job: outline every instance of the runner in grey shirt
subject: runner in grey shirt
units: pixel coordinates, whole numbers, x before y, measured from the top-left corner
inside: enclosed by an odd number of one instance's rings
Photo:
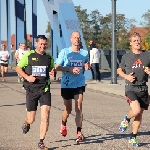
[[[141,46],[141,38],[139,34],[137,33],[132,33],[130,37],[130,41],[131,49],[132,49],[130,52],[123,55],[120,65],[117,71],[119,75],[125,79],[125,84],[126,82],[125,89],[125,95],[129,104],[130,108],[131,108],[128,114],[124,118],[120,125],[119,129],[123,132],[126,130],[129,124],[131,118],[135,118],[134,119],[132,126],[132,131],[131,136],[129,140],[129,142],[132,146],[137,147],[138,143],[136,137],[141,123],[143,111],[147,109],[148,109],[149,103],[148,96],[148,87],[145,82],[148,82],[148,76],[150,73],[150,53],[146,51],[142,51]]]

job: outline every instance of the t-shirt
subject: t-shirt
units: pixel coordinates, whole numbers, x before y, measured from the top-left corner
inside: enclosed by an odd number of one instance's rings
[[[19,61],[21,59],[26,52],[28,52],[28,50],[23,50],[19,48],[16,52],[15,55],[19,54],[18,55]]]
[[[35,86],[40,86],[41,82],[43,85],[43,81],[45,82],[45,78],[47,80],[48,77],[49,79],[49,71],[54,68],[54,60],[52,56],[48,53],[46,53],[42,55],[38,54],[35,50],[31,50],[27,52],[23,55],[23,56],[19,62],[17,66],[19,66],[19,67],[24,69],[26,74],[31,75],[31,74],[36,77],[37,81],[36,79],[35,82],[32,84],[31,82],[31,86],[37,85]],[[45,92],[50,89],[49,88],[50,80],[48,79],[48,82],[46,83],[44,83],[45,88]],[[47,65],[49,64],[50,66]]]
[[[8,51],[7,50],[5,51],[0,51],[0,63],[8,64],[8,58],[5,57],[9,56],[8,57],[10,56]]]
[[[70,72],[63,72],[62,74],[61,87],[64,88],[75,88],[85,86],[85,78],[83,73],[84,69],[84,63],[88,62],[89,58],[88,57],[88,51],[86,50],[80,49],[79,53],[73,52],[71,49],[71,47],[63,49],[62,49],[58,56],[58,57],[55,62],[57,64],[64,67],[78,67],[80,69],[80,73],[78,74],[74,74]]]
[[[133,82],[132,83],[127,80],[126,81],[125,80],[126,84],[135,85],[141,85],[146,84],[147,81],[148,83],[148,74],[144,72],[145,67],[150,67],[150,53],[147,51],[142,51],[142,53],[140,54],[134,54],[131,50],[130,52],[123,55],[120,65],[120,68],[127,74],[129,74],[133,72],[134,73],[133,76],[135,77],[135,81]]]

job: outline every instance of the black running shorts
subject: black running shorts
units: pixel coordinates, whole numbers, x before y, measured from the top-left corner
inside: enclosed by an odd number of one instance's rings
[[[126,96],[128,103],[131,103],[133,101],[138,100],[139,104],[140,102],[140,107],[146,109],[148,109],[149,103],[149,96],[147,91],[139,92],[132,91],[128,91],[124,94],[126,94]]]
[[[41,93],[37,92],[32,92],[27,90],[26,93],[26,105],[27,111],[35,111],[37,110],[38,102],[39,100],[40,106],[44,105],[51,106],[51,95],[50,91],[45,92]]]
[[[83,87],[71,88],[61,88],[61,95],[63,98],[63,99],[67,100],[74,99],[74,96],[80,94],[84,95],[83,94],[84,91],[85,93],[85,86],[81,86]]]
[[[8,64],[2,63],[0,63],[1,66],[8,67]]]

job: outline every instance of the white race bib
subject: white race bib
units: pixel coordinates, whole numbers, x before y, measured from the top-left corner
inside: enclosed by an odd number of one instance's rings
[[[32,75],[35,76],[46,76],[46,66],[32,66]]]

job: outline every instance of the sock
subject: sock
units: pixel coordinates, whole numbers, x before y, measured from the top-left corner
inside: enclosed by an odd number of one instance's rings
[[[40,139],[40,143],[43,143],[44,139]]]
[[[133,131],[131,134],[131,138],[136,138],[137,134],[133,134]]]
[[[77,134],[79,131],[80,133],[82,128],[81,127],[77,127]]]
[[[126,115],[126,120],[127,120],[129,124],[130,120],[129,117],[128,119]]]
[[[65,123],[62,119],[62,125],[66,126],[67,120]]]

